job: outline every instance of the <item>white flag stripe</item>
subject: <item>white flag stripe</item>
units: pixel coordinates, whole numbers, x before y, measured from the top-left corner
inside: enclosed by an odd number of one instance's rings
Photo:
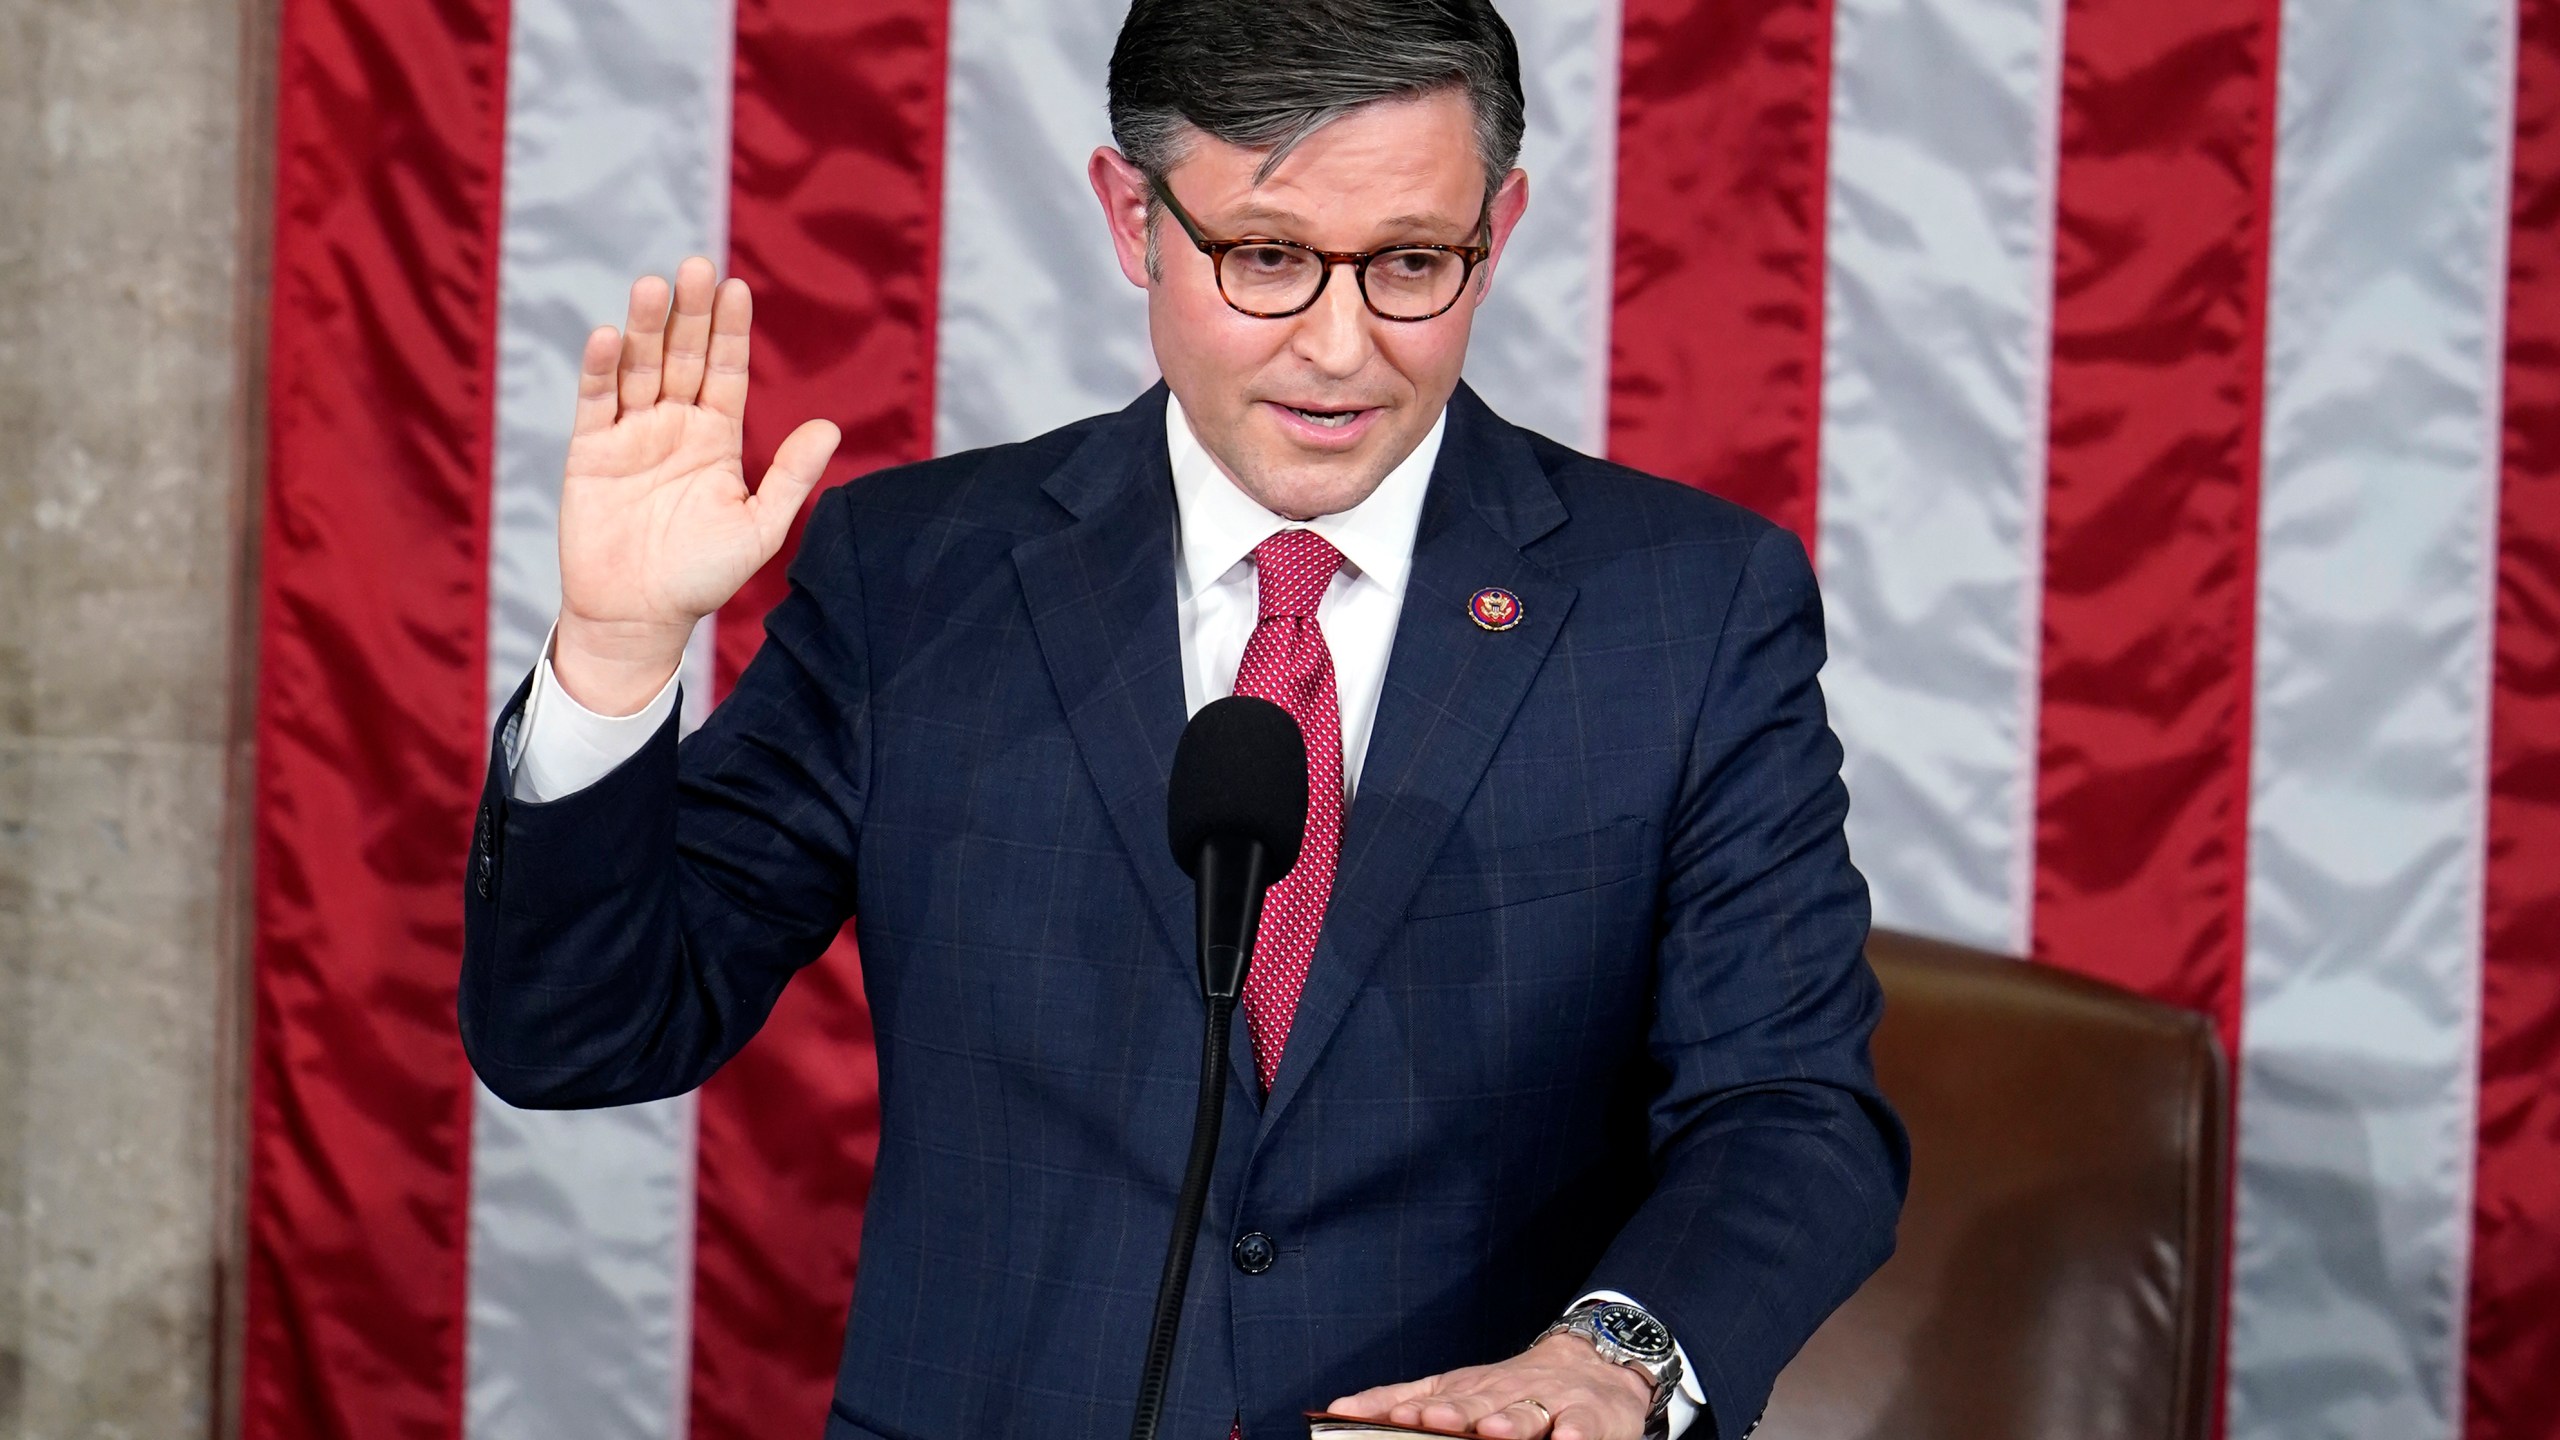
[[[1120,408],[1156,378],[1142,294],[1119,273],[1084,172],[1090,150],[1109,141],[1103,79],[1125,5],[1115,0],[954,0],[951,13],[942,270],[937,344],[936,447],[945,452],[1025,438],[1087,415]],[[1514,420],[1596,452],[1603,436],[1618,14],[1615,0],[1554,0],[1535,7],[1511,6],[1533,118],[1522,161],[1532,174],[1531,212],[1509,246],[1495,296],[1480,314],[1467,375],[1494,407]]]
[[[2231,1320],[2229,1432],[2238,1440],[2332,1436],[2459,1437],[2478,1026],[2486,736],[2514,40],[2512,0],[2299,0],[2286,6],[2282,39],[2255,694],[2248,958],[2240,1070],[2239,1182]]]
[[[1823,685],[1846,750],[1852,849],[1874,892],[1877,923],[2023,954],[2029,925],[2052,271],[2060,15],[2059,0],[1840,0],[1835,7],[1818,549],[1832,650]]]
[[[1605,453],[1618,84],[1619,0],[1544,0],[1504,11],[1519,45],[1529,123],[1519,164],[1530,176],[1530,205],[1500,261],[1492,295],[1479,312],[1466,363],[1466,380],[1503,417],[1594,455]]]
[[[491,717],[534,662],[558,602],[556,523],[559,480],[583,335],[597,323],[620,323],[630,282],[645,271],[667,274],[687,254],[722,255],[729,177],[731,7],[727,0],[518,0],[513,11],[501,258],[488,676]],[[566,1434],[628,1440],[682,1440],[690,1375],[694,1104],[690,1097],[644,1106],[571,1114],[515,1111],[481,1088],[475,1101],[464,1434],[471,1440],[549,1440]],[[686,711],[697,718],[710,689],[689,673]],[[707,655],[708,621],[689,654],[689,672]]]
[[[1123,407],[1157,377],[1145,323],[1144,295],[1120,274],[1085,172],[1091,150],[1109,142],[1105,84],[1108,60],[1126,6],[1109,0],[952,0],[949,25],[942,258],[936,356],[936,448],[943,453],[1021,440],[1086,416]]]

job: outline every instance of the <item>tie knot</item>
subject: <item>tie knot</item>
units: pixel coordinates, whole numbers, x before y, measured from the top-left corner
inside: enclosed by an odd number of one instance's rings
[[[1321,536],[1309,530],[1291,529],[1277,532],[1258,545],[1253,552],[1257,572],[1260,617],[1313,617],[1329,583],[1344,559],[1338,550]]]

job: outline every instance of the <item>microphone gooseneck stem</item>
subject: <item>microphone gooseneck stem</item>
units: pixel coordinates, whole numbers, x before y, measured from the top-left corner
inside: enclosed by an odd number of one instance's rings
[[[1178,1328],[1220,1136],[1226,1095],[1230,1024],[1237,1002],[1235,995],[1211,993],[1208,999],[1203,1065],[1189,1159],[1178,1200],[1165,1269],[1162,1276],[1131,1435],[1132,1440],[1156,1440]]]

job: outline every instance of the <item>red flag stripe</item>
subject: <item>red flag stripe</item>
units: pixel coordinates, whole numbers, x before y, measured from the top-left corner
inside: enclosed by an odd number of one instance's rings
[[[2252,670],[2280,0],[2233,7],[2210,0],[2074,0],[2067,10],[2062,74],[2039,715],[2033,956],[2214,1017],[2228,1052],[2238,1054],[2245,962]]]
[[[1736,499],[1792,529],[1810,549],[1815,543],[1831,25],[1829,0],[1751,0],[1719,5],[1677,0],[1625,0],[1607,442],[1611,458]]]
[[[728,270],[755,287],[754,396],[747,423],[748,470],[760,475],[781,439],[806,418],[830,418],[845,432],[825,485],[931,455],[941,215],[942,132],[949,0],[739,0]],[[785,594],[784,570],[799,541],[796,529],[789,543],[721,612],[718,674],[724,694],[761,642],[763,616]]]
[[[2524,0],[2521,9],[2507,339],[2506,405],[2493,675],[2481,1065],[2465,1391],[2467,1440],[2547,1440],[2560,1420],[2560,1067],[2560,830],[2560,0]]]
[[[2074,0],[2067,11],[2063,72],[2041,679],[2034,955],[2218,1018],[2226,1045],[2236,1046],[2241,1006],[2252,647],[2278,0]]]
[[[465,859],[484,756],[487,497],[508,9],[503,0],[406,5],[380,0],[295,0],[282,13],[256,774],[253,1046],[242,1433],[258,1437],[451,1437],[460,1430],[470,1088],[452,1011]],[[385,591],[383,561],[396,555],[400,584]]]
[[[828,483],[930,455],[948,11],[944,0],[739,0],[729,269],[755,286],[757,311],[747,443],[751,473],[760,473],[782,436],[808,417],[832,418],[845,432]],[[701,1091],[691,1430],[705,1440],[817,1433],[832,1394],[880,1120],[869,1021],[850,932],[792,984],[755,1040]],[[776,560],[722,611],[718,633],[720,685],[725,692],[761,642],[763,614],[784,594],[783,560]]]

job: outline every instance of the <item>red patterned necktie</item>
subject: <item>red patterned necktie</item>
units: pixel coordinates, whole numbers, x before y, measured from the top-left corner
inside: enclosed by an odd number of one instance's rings
[[[1240,664],[1233,693],[1267,699],[1288,711],[1302,730],[1308,754],[1309,804],[1301,854],[1291,872],[1267,893],[1243,999],[1265,1093],[1274,1080],[1330,897],[1339,851],[1343,788],[1340,712],[1333,661],[1317,616],[1318,604],[1344,558],[1329,542],[1311,531],[1292,529],[1271,536],[1253,550],[1259,593],[1259,617]]]

